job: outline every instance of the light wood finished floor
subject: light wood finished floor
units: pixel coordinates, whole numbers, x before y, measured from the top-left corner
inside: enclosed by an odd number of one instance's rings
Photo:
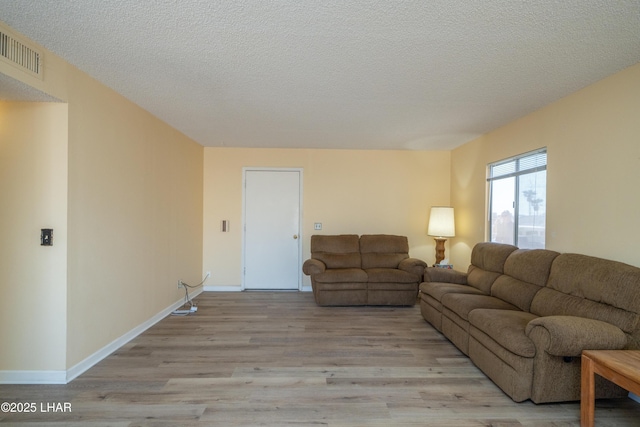
[[[536,405],[530,402],[515,403],[498,389],[451,344],[422,319],[418,306],[407,308],[361,307],[329,308],[316,306],[310,293],[284,292],[245,292],[241,293],[205,293],[196,298],[199,308],[197,314],[186,317],[168,317],[114,353],[68,385],[0,385],[0,402],[37,402],[38,410],[33,414],[0,413],[0,423],[35,426],[289,426],[304,426],[570,426],[579,425],[579,403]],[[640,404],[629,399],[598,401],[596,408],[596,426],[640,426]],[[41,412],[40,403],[70,403],[71,412]]]

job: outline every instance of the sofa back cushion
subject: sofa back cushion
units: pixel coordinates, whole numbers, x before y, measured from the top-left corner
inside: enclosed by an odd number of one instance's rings
[[[552,262],[560,253],[548,250],[540,249],[529,250],[525,249],[518,249],[510,254],[506,260],[504,266],[504,274],[497,278],[491,288],[491,294],[496,297],[508,302],[516,306],[522,310],[528,312],[532,301],[535,295],[547,282],[550,273]]]
[[[408,251],[409,251],[408,240],[406,236],[384,235],[362,235],[360,238],[360,248],[362,259],[362,269],[379,268],[397,268],[400,262],[404,259],[409,258]]]
[[[322,261],[329,269],[342,268],[361,268],[361,259],[358,235],[311,235],[311,250],[312,258]]]
[[[623,263],[584,255],[567,253],[559,255],[553,262],[547,285],[534,298],[530,311],[538,316],[559,315],[568,315],[585,317],[608,322],[633,335],[632,339],[639,345],[640,311],[640,269]]]
[[[475,245],[472,251],[471,258],[471,264],[467,272],[467,283],[487,294],[491,292],[491,287],[496,279],[503,273],[504,263],[509,255],[518,248],[512,245],[503,244],[497,243],[483,242]]]
[[[539,316],[574,316],[588,318],[603,321],[612,324],[616,326],[626,333],[630,334],[634,332],[638,325],[638,315],[625,310],[573,295],[568,295],[559,291],[544,287],[535,296],[532,302],[530,312]]]

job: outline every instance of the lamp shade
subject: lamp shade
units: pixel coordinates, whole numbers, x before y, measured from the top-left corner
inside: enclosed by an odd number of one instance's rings
[[[450,207],[431,207],[428,229],[428,235],[436,237],[455,237],[454,208]]]

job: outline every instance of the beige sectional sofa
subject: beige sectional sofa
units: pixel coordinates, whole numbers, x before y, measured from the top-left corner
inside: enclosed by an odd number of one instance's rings
[[[311,277],[312,287],[316,303],[322,306],[384,305],[413,306],[417,301],[418,285],[421,281],[426,264],[424,261],[410,257],[407,236],[383,235],[351,235],[311,235],[311,257],[303,265],[303,272]]]
[[[450,340],[508,395],[515,401],[531,400],[536,403],[580,400],[580,355],[584,349],[640,349],[640,268],[614,261],[577,254],[562,254],[548,250],[520,250],[514,246],[494,243],[479,243],[472,251],[470,266],[467,273],[427,267],[420,289],[420,306],[423,317]],[[627,395],[625,391],[598,377],[597,397],[615,397]]]

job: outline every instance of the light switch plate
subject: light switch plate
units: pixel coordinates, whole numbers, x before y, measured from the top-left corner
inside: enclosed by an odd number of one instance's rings
[[[314,230],[322,230],[322,223],[314,223]]]
[[[41,229],[41,246],[53,246],[53,229]]]

